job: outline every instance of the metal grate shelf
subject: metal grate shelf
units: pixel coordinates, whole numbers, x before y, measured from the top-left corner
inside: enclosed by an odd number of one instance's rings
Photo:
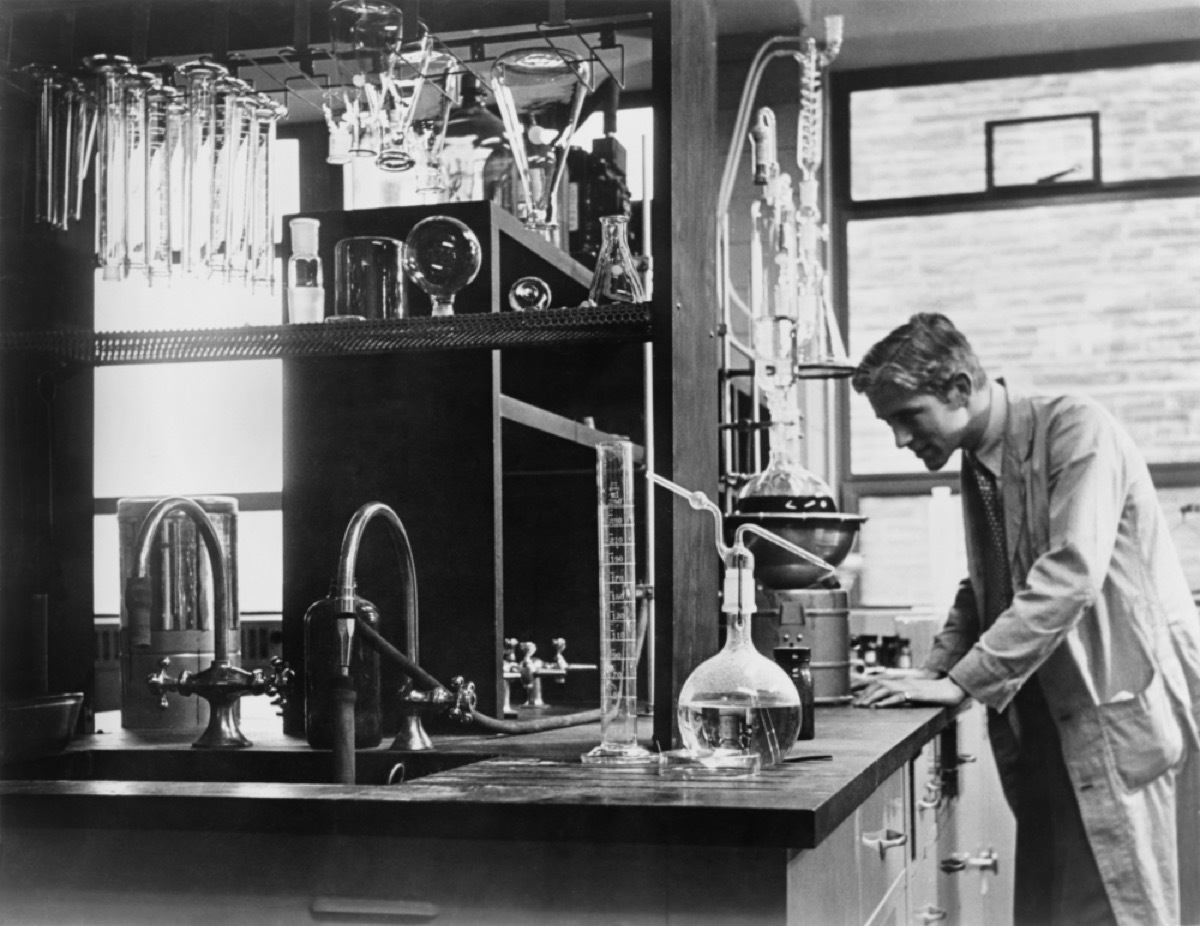
[[[314,357],[416,350],[492,349],[579,344],[647,341],[650,337],[650,307],[649,303],[554,309],[524,313],[478,313],[436,318],[426,317],[367,322],[359,321],[299,325],[130,332],[93,332],[81,330],[0,333],[0,352],[19,351],[49,354],[61,360],[97,366],[129,364]]]

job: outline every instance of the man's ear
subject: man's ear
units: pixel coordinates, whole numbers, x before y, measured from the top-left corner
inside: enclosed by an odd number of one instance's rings
[[[967,407],[975,391],[970,375],[965,372],[959,372],[951,378],[947,391],[947,402],[954,408]]]

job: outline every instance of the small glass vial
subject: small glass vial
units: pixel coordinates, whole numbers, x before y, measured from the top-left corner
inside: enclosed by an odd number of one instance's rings
[[[288,263],[288,321],[292,323],[317,323],[323,321],[325,313],[325,296],[321,263],[318,255],[319,219],[297,218],[290,221],[292,253]]]
[[[628,217],[624,215],[601,216],[602,238],[600,254],[594,271],[593,280],[589,291],[588,304],[595,306],[617,303],[640,303],[646,301],[640,278],[628,245]]]

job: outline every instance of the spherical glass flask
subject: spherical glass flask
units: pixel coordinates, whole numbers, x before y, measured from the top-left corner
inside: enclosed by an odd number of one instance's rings
[[[527,311],[540,311],[549,307],[552,296],[549,285],[539,277],[533,276],[526,276],[515,281],[510,288],[508,296],[509,305],[512,310],[520,312]]]
[[[836,512],[832,491],[826,481],[799,463],[799,423],[793,419],[771,422],[769,437],[771,449],[767,467],[751,477],[739,492],[736,507],[740,513],[787,512]]]
[[[729,613],[726,644],[718,654],[700,664],[686,680],[680,692],[677,711],[677,719],[683,748],[702,764],[715,769],[726,768],[750,771],[781,762],[797,739],[802,717],[800,698],[795,685],[782,668],[759,653],[751,640],[749,614]]]
[[[403,263],[405,272],[414,283],[430,296],[433,302],[432,316],[453,315],[453,303],[455,295],[475,278],[481,266],[482,254],[480,242],[472,230],[462,222],[449,216],[433,216],[416,223],[405,240]]]

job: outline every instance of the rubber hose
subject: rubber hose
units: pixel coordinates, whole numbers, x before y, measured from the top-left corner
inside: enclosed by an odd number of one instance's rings
[[[333,746],[334,770],[334,782],[341,784],[356,784],[355,719],[356,694],[350,678],[336,680],[330,694],[335,714],[333,727],[335,739]]]
[[[535,719],[510,721],[497,719],[472,709],[472,722],[491,732],[511,734],[528,734],[596,722],[600,719],[601,710],[595,710]],[[363,619],[357,617],[357,630],[378,653],[400,667],[422,691],[446,687],[390,643]]]

